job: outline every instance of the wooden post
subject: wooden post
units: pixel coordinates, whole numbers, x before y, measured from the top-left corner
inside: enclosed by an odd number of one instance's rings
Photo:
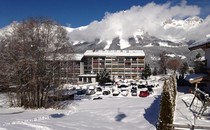
[[[196,91],[195,91],[194,92],[194,97],[189,107],[190,109],[196,97]],[[195,83],[195,90],[196,90],[198,85],[199,84]]]

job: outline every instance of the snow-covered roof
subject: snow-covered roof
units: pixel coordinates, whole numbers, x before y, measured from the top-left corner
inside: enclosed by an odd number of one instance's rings
[[[201,62],[206,60],[205,56],[201,56],[203,57],[200,57],[194,60],[196,62],[197,61],[201,61]]]
[[[190,45],[189,48],[191,50],[193,50],[204,47],[204,46],[208,47],[206,46],[210,47],[210,37],[207,37],[207,38],[197,41]]]
[[[136,57],[141,56],[145,56],[145,54],[143,50],[87,50],[84,54],[84,56],[105,56],[109,57],[110,55],[110,57],[115,56],[138,56]]]
[[[82,59],[84,55],[82,54],[76,53],[78,54],[74,54],[74,59],[77,61],[81,61],[81,59]]]
[[[185,80],[186,80],[192,83],[192,81],[199,79],[202,79],[208,75],[202,74],[189,74],[191,75],[187,75],[185,78]]]
[[[82,74],[77,76],[81,77],[96,77],[98,75],[96,74]]]
[[[55,60],[65,60],[63,61],[70,60],[77,61],[81,61],[81,60],[83,56],[83,54],[75,53],[77,54],[71,54],[67,53],[69,54],[57,54]],[[48,60],[52,60],[53,58],[53,54],[50,54],[47,58]]]

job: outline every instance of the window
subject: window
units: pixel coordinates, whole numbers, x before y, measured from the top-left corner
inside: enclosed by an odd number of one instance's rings
[[[137,61],[137,58],[132,58],[133,61]]]

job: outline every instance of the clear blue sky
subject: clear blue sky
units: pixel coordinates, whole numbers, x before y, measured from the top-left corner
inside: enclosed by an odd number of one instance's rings
[[[20,21],[30,17],[47,17],[51,18],[56,21],[62,25],[67,26],[68,24],[72,27],[77,27],[87,25],[91,22],[95,20],[101,20],[104,16],[105,12],[115,13],[114,12],[128,9],[132,6],[137,5],[143,6],[149,2],[153,2],[148,0],[0,0],[0,28],[10,24],[13,21]],[[201,17],[206,17],[210,12],[209,10],[210,6],[210,0],[187,0],[188,4],[197,5],[202,8],[202,12]],[[160,4],[166,3],[169,0],[153,0],[155,3]],[[172,4],[180,3],[180,0],[171,0]]]

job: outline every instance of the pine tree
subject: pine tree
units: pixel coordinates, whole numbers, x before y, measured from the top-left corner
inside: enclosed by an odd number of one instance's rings
[[[158,73],[157,67],[155,66],[153,71],[153,75],[156,76]]]
[[[97,76],[96,79],[98,83],[99,81],[99,85],[103,85],[108,82],[111,82],[110,75],[110,74],[105,68],[104,70],[99,72],[98,74],[97,72]]]
[[[201,54],[199,52],[196,56],[196,60],[197,59],[201,57]]]
[[[180,69],[181,74],[181,78],[184,78],[184,74],[186,74],[187,70],[188,72],[189,67],[187,62],[183,62],[183,65]]]
[[[146,64],[144,70],[142,72],[142,78],[147,79],[150,75],[151,77],[151,69],[149,64]]]
[[[162,74],[167,74],[166,63],[167,61],[166,52],[164,51],[159,54],[160,58],[159,63],[159,73]]]

